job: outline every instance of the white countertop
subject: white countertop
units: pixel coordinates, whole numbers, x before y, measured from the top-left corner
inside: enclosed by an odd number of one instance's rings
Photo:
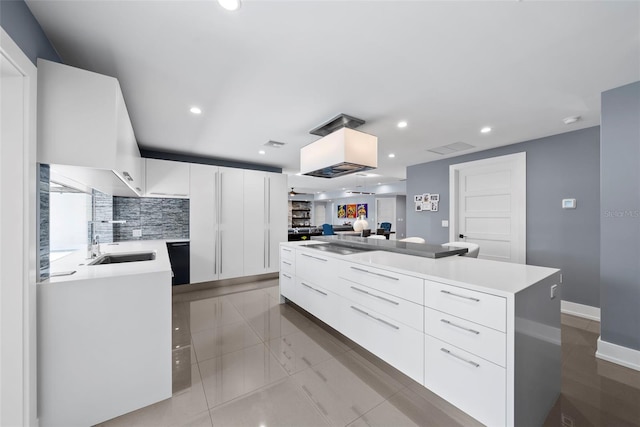
[[[54,274],[62,272],[75,271],[75,274],[54,277],[44,280],[39,284],[43,285],[70,282],[89,279],[158,272],[171,271],[171,267],[166,246],[166,240],[141,240],[124,242],[100,244],[101,255],[112,253],[143,252],[156,252],[155,260],[98,265],[86,265],[93,260],[87,258],[87,250],[79,250],[50,263],[50,273]],[[174,241],[184,241],[187,239],[177,239]]]
[[[328,252],[322,252],[322,256],[337,258],[364,265],[381,268],[438,282],[461,286],[498,295],[509,296],[521,291],[547,277],[560,271],[558,269],[457,256],[434,259],[382,251],[372,251],[348,255],[341,255]],[[312,244],[325,244],[317,240],[307,242],[282,242],[283,246],[298,246]]]

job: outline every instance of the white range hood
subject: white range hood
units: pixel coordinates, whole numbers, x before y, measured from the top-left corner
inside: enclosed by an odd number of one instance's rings
[[[300,160],[301,174],[317,177],[333,178],[377,168],[377,137],[352,129],[343,127],[320,139],[302,148]]]

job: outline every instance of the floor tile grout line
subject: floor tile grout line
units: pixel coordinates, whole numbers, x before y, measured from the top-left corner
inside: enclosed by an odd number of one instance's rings
[[[387,402],[393,397],[400,393],[401,391],[406,389],[407,388],[405,385],[404,387],[391,394],[391,395],[386,398],[383,399],[383,401],[377,404],[358,417],[348,422],[343,426],[346,427],[365,416],[369,413],[377,408]]]

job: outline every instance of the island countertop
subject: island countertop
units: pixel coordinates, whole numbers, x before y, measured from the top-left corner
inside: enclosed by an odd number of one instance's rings
[[[314,236],[310,239],[336,244],[347,247],[377,251],[383,251],[429,258],[440,258],[455,255],[460,255],[468,252],[468,248],[460,248],[448,247],[440,245],[405,242],[394,240],[371,239],[361,237],[336,235],[330,236]]]
[[[429,280],[467,288],[482,292],[487,292],[506,297],[510,297],[549,276],[561,272],[557,269],[545,267],[457,256],[452,256],[436,259],[378,250],[374,250],[346,255],[342,255],[323,251],[322,256],[340,259],[366,266],[376,267]],[[328,242],[315,240],[305,242],[282,242],[281,246],[304,249],[312,244],[321,245]]]

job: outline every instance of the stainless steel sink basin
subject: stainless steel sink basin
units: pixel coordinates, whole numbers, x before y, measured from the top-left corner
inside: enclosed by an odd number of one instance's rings
[[[99,265],[121,263],[134,262],[156,260],[156,252],[129,252],[127,253],[117,253],[105,254],[88,263],[88,265]]]

